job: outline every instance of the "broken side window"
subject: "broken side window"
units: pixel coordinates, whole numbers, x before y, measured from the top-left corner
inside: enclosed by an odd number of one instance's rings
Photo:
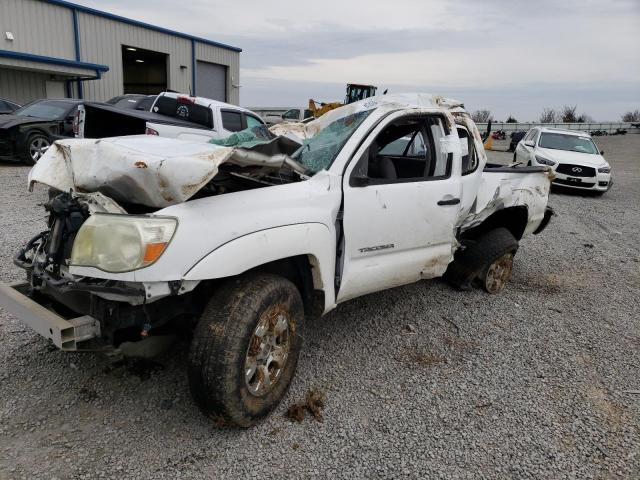
[[[462,175],[466,175],[475,171],[479,163],[477,154],[472,136],[465,127],[458,126],[457,129],[462,151]]]
[[[440,118],[430,117],[413,116],[401,118],[391,123],[374,138],[354,169],[351,178],[358,177],[366,177],[371,184],[377,185],[391,183],[411,182],[443,179],[449,177],[451,172],[451,162],[448,155],[440,151],[437,139],[441,138],[444,134]]]

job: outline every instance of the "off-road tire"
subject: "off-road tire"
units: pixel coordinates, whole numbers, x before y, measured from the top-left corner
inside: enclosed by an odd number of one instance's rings
[[[293,377],[302,343],[304,312],[301,296],[295,285],[287,279],[276,275],[258,273],[239,277],[222,286],[213,296],[206,307],[194,332],[189,355],[188,376],[192,396],[203,412],[219,424],[250,427],[269,414],[280,402],[287,390]],[[277,306],[288,310],[290,321],[289,354],[279,377],[270,391],[262,396],[256,396],[251,393],[245,380],[245,362],[255,330],[263,315]]]
[[[40,142],[42,146],[46,145],[51,146],[51,142],[47,136],[41,133],[36,132],[29,135],[26,142],[25,141],[25,146],[21,157],[24,164],[31,166],[36,164],[39,159],[41,155],[37,158],[33,158],[32,153],[32,145],[35,142]]]
[[[474,285],[482,287],[490,293],[498,293],[489,291],[486,280],[487,272],[493,263],[507,254],[515,255],[518,248],[518,241],[508,229],[501,227],[489,231],[478,238],[464,242],[465,249],[458,250],[444,275],[444,279],[456,288],[463,290],[470,290]]]

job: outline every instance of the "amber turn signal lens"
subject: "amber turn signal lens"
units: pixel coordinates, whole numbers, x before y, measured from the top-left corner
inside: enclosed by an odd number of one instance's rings
[[[160,256],[163,252],[167,245],[167,243],[150,243],[146,245],[143,259],[143,263],[147,264],[155,262]]]

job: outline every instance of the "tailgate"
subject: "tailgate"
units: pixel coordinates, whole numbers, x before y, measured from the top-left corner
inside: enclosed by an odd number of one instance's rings
[[[77,136],[81,138],[101,138],[146,134],[147,121],[159,124],[181,126],[192,129],[206,130],[206,127],[189,121],[183,120],[152,112],[139,110],[130,110],[122,109],[109,105],[88,102],[81,106],[81,125]]]

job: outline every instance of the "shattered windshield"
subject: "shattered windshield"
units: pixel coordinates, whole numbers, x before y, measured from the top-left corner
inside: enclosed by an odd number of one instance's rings
[[[294,159],[300,163],[309,170],[314,173],[327,168],[331,165],[344,145],[355,131],[373,110],[362,111],[340,118],[321,130],[314,136],[303,141],[303,145],[292,155]]]
[[[588,137],[584,137],[572,135],[567,135],[555,133],[542,133],[539,142],[539,147],[551,149],[563,150],[591,154],[598,154],[598,150],[592,140]]]

